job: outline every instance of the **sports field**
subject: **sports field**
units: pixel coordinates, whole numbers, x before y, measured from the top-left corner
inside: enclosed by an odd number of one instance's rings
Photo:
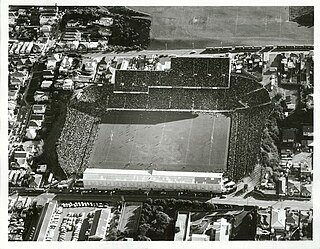
[[[148,13],[152,16],[151,37],[153,40],[148,49],[165,49],[167,45],[167,49],[188,48],[203,48],[207,46],[236,45],[285,45],[308,44],[313,44],[313,27],[311,28],[300,26],[296,23],[289,20],[289,7],[281,6],[134,6],[133,9]]]
[[[208,172],[224,170],[227,162],[230,124],[230,118],[220,113],[210,114],[199,114],[168,112],[109,112],[99,126],[99,128],[90,158],[89,167],[98,168],[139,169],[144,170],[149,169],[166,170],[189,171],[203,171]]]

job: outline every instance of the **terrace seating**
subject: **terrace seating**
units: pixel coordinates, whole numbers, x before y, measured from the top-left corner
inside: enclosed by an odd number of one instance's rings
[[[68,108],[65,124],[60,136],[57,147],[58,161],[61,166],[66,173],[67,174],[75,173],[79,173],[83,172],[84,168],[81,155],[85,154],[87,146],[86,146],[91,136],[92,127],[96,121],[94,117],[80,112],[74,109]]]

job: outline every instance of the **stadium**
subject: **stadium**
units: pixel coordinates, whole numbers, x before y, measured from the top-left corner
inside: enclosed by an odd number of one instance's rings
[[[84,151],[75,150],[74,161],[80,160],[79,154],[86,153],[84,163],[77,172],[83,173],[86,168],[124,170],[145,170],[185,172],[227,173],[233,180],[238,180],[249,174],[253,170],[260,153],[260,142],[266,118],[270,110],[270,98],[266,89],[251,75],[230,73],[230,57],[217,57],[211,55],[171,57],[166,63],[166,67],[159,70],[131,69],[116,69],[114,77],[114,83],[112,91],[101,93],[106,102],[94,101],[104,108],[99,110],[99,123],[92,139],[92,145]],[[83,121],[94,123],[89,116]]]

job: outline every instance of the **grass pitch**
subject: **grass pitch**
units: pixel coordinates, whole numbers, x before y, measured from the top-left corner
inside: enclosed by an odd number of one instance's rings
[[[229,117],[219,113],[211,114],[199,114],[168,112],[109,112],[99,126],[99,130],[96,137],[89,163],[90,167],[97,168],[133,169],[148,170],[154,169],[159,170],[190,171],[195,171],[214,172],[224,170],[227,162],[230,125],[231,121]]]

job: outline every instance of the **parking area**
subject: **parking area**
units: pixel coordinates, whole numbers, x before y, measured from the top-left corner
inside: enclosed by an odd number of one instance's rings
[[[87,240],[90,231],[93,218],[97,209],[108,208],[113,208],[108,203],[104,202],[93,202],[89,201],[87,202],[63,202],[59,204],[49,220],[46,233],[44,240],[47,241],[83,241]]]

